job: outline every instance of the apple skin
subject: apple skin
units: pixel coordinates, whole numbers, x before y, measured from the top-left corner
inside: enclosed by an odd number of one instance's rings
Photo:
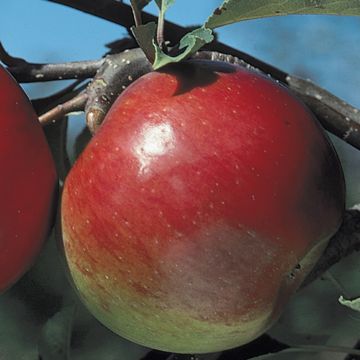
[[[233,65],[204,61],[193,61],[144,75],[122,93],[111,108],[99,130],[77,161],[66,179],[62,200],[62,228],[65,253],[74,284],[83,301],[96,318],[113,331],[128,339],[151,348],[180,353],[200,353],[220,351],[247,343],[266,331],[276,320],[291,296],[311,269],[341,222],[344,209],[344,178],[337,155],[317,121],[307,108],[286,89],[263,75]]]
[[[57,178],[55,166],[48,144],[36,114],[28,98],[18,84],[6,70],[0,66],[0,165],[1,169],[0,188],[0,293],[4,291],[16,281],[30,266],[39,252],[44,240],[48,234],[53,218],[53,207],[55,190],[57,186]]]

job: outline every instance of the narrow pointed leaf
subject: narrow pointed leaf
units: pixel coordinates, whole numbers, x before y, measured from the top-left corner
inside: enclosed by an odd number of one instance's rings
[[[132,7],[138,9],[136,10],[141,10],[153,0],[130,0],[131,5]]]
[[[177,62],[184,60],[197,51],[203,46],[207,43],[211,42],[213,39],[212,30],[204,28],[199,28],[187,34],[181,39],[179,47],[180,54],[174,56],[170,56],[164,53],[153,39],[153,44],[155,51],[155,60],[152,67],[156,70],[170,63]]]
[[[214,11],[205,24],[205,26],[212,29],[240,21],[259,18],[295,14],[315,14],[348,15],[360,15],[360,1],[355,0],[274,0],[225,0],[221,6]]]
[[[153,44],[156,32],[156,26],[155,22],[151,22],[144,25],[141,25],[136,27],[132,27],[131,30],[137,42],[140,47],[144,52],[146,56],[151,63],[154,63],[155,57],[155,49]]]
[[[174,0],[155,0],[156,3],[159,8],[160,9],[164,12],[168,10],[167,9],[176,1]]]

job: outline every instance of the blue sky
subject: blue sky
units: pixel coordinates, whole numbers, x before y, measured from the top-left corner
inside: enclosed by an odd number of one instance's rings
[[[220,40],[255,56],[289,72],[310,78],[333,93],[360,108],[360,17],[319,16],[288,16],[259,20],[254,20],[235,24],[219,29],[218,34]],[[43,0],[3,0],[0,6],[0,38],[7,50],[12,54],[34,62],[55,62],[93,59],[101,57],[105,50],[104,44],[120,38],[127,33],[122,27],[66,7]],[[190,25],[202,23],[212,11],[222,0],[177,0],[167,15],[169,20],[184,25]],[[351,171],[360,158],[348,147],[340,143],[341,153],[345,167]],[[33,97],[44,96],[58,84],[49,83],[44,85],[25,86],[25,90]],[[360,174],[350,187],[360,194]],[[154,11],[156,6],[149,6],[147,10]]]

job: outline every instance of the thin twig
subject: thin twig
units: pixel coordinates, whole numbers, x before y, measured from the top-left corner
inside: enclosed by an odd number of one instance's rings
[[[328,246],[313,270],[307,277],[301,286],[305,286],[321,276],[326,271],[343,258],[354,252],[360,251],[360,211],[355,208],[346,211],[341,228],[339,230],[330,241]]]
[[[41,82],[57,80],[74,79],[84,79],[93,77],[96,73],[96,72],[103,63],[104,59],[102,59],[91,61],[81,61],[53,64],[42,64],[30,63],[22,59],[13,57],[7,53],[0,41],[0,60],[9,67],[6,69],[14,76],[17,81],[22,83],[35,82]]]
[[[60,104],[74,97],[79,93],[87,87],[87,83],[81,84],[85,80],[76,80],[76,81],[56,92],[48,96],[41,98],[32,99],[32,104],[37,114],[42,114],[59,104]]]
[[[162,50],[164,47],[164,23],[165,23],[163,6],[162,4],[161,7],[159,10],[159,14],[157,24],[157,28],[156,39],[159,46]]]
[[[24,83],[33,82],[41,82],[57,80],[74,79],[84,79],[93,77],[103,61],[103,59],[92,61],[86,61],[70,62],[62,64],[27,64],[23,66],[9,67],[8,71],[16,78],[18,82]]]
[[[62,118],[72,112],[83,111],[87,100],[88,96],[86,92],[82,92],[70,100],[69,100],[64,103],[58,105],[39,117],[39,121],[43,126]]]
[[[4,63],[5,65],[10,66],[23,66],[29,64],[24,59],[11,56],[5,49],[1,42],[0,43],[0,61]]]

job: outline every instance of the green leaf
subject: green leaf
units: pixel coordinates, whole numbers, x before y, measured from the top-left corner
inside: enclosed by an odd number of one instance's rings
[[[203,46],[207,43],[211,42],[214,38],[210,29],[204,28],[200,28],[192,31],[184,36],[181,40],[179,45],[179,49],[181,53],[175,56],[170,56],[164,53],[153,39],[153,44],[155,51],[155,60],[153,64],[154,70],[158,69],[170,63],[179,62],[187,58],[193,54],[197,51]]]
[[[360,312],[360,297],[350,300],[346,299],[342,296],[340,296],[339,301],[341,304],[355,311]]]
[[[150,62],[153,63],[155,59],[155,49],[153,44],[156,32],[156,25],[153,21],[144,25],[142,25],[135,27],[135,26],[131,28],[131,30],[138,44],[143,51]]]
[[[202,28],[197,29],[185,35],[180,41],[179,48],[180,53],[175,56],[171,56],[164,53],[155,40],[156,28],[156,24],[152,22],[136,27],[132,27],[131,29],[139,45],[142,49],[149,60],[153,65],[154,70],[158,69],[170,63],[182,61],[196,52],[204,45],[212,41],[213,39],[212,31],[210,29]]]
[[[164,42],[163,36],[164,34],[164,30],[165,14],[168,8],[173,4],[175,0],[155,0],[160,10],[159,12],[157,30],[157,39],[158,45],[162,48],[163,48]]]
[[[141,10],[153,0],[130,0],[131,6],[136,9]]]
[[[153,22],[131,28],[131,29],[136,40],[148,59],[153,65],[153,69],[156,70],[170,63],[182,61],[192,55],[207,43],[211,42],[214,38],[211,30],[204,27],[194,30],[186,35],[182,38],[178,47],[178,53],[174,56],[166,54],[163,50],[162,27],[163,29],[164,17],[165,13],[170,6],[176,1],[174,0],[155,0],[160,10],[158,21],[158,26]]]
[[[212,29],[240,21],[259,18],[295,14],[320,14],[343,15],[360,15],[360,2],[356,0],[273,0],[225,0],[221,6],[214,11],[205,24],[205,26]]]
[[[156,3],[160,10],[164,12],[168,10],[167,9],[176,1],[174,0],[155,0]]]

